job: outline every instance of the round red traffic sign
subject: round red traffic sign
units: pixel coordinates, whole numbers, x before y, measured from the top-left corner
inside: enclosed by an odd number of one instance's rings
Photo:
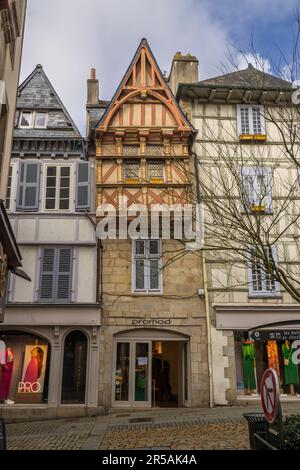
[[[267,370],[264,374],[262,378],[261,387],[261,397],[262,407],[266,418],[269,423],[272,424],[275,422],[279,409],[279,405],[280,403],[279,398],[280,392],[278,376],[274,368],[272,368]]]

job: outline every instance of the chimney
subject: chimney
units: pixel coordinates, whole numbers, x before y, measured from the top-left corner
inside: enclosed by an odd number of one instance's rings
[[[171,89],[174,95],[176,95],[179,83],[193,83],[199,81],[198,71],[198,67],[199,63],[198,59],[190,54],[183,55],[181,52],[177,52],[174,57],[172,63],[171,70],[168,81]]]
[[[99,82],[96,78],[96,72],[95,68],[92,68],[91,71],[90,75],[90,79],[87,80],[87,106],[91,106],[100,104],[99,103]]]

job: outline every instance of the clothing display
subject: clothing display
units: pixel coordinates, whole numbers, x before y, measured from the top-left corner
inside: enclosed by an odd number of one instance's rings
[[[32,384],[37,382],[38,380],[38,358],[36,357],[32,357],[27,367],[24,377],[24,382]]]
[[[270,340],[267,342],[267,346],[268,364],[269,368],[274,368],[277,373],[278,377],[280,377],[280,368],[279,357],[278,348],[276,340]]]
[[[13,369],[14,358],[13,351],[9,348],[7,348],[6,353],[6,363],[1,365],[1,374],[0,395],[0,400],[6,400],[8,399],[11,381]]]
[[[292,346],[287,340],[282,346],[282,352],[284,360],[284,380],[286,385],[291,384],[297,384],[299,383],[299,379],[298,366],[292,362],[292,357],[295,350]]]
[[[255,366],[255,355],[254,344],[249,341],[243,342],[242,349],[243,374],[244,384],[244,388],[250,390],[256,390]]]

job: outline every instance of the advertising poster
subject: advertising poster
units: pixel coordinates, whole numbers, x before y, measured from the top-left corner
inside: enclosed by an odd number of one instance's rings
[[[21,382],[19,383],[18,392],[21,393],[43,393],[44,382],[45,378],[46,365],[47,361],[47,351],[48,347],[45,345],[27,345],[25,349],[24,363],[23,367],[22,378]]]

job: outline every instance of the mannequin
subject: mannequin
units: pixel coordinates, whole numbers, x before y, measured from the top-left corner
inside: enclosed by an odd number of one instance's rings
[[[285,342],[282,346],[282,352],[284,360],[284,375],[285,383],[286,385],[290,385],[290,393],[295,396],[295,390],[294,385],[299,383],[299,376],[298,369],[297,365],[292,362],[292,356],[295,350],[296,349],[293,349],[291,344],[289,340],[285,340]]]
[[[14,354],[11,348],[7,346],[6,353],[6,362],[5,364],[1,366],[1,377],[0,396],[0,400],[1,400],[8,404],[12,404],[13,402],[12,401],[8,399],[11,381],[13,368],[14,358]]]
[[[252,391],[256,390],[255,367],[255,354],[254,345],[249,338],[243,342],[242,349],[243,371],[245,394],[251,395]]]

